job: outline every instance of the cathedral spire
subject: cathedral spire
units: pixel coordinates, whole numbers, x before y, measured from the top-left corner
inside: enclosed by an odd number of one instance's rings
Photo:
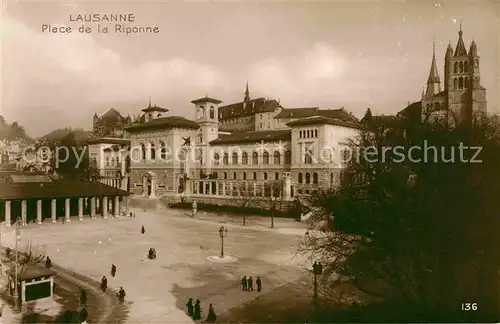
[[[459,37],[455,51],[454,56],[457,57],[463,56],[467,56],[467,53],[465,45],[462,37],[463,35],[462,27],[462,23],[460,21],[460,29],[458,33]]]
[[[440,78],[439,76],[435,55],[435,42],[433,42],[433,53],[431,65],[429,74],[427,82],[427,87],[426,94],[427,96],[431,96],[441,92]]]
[[[244,101],[246,102],[250,101],[250,96],[248,84],[248,80],[247,79],[246,86]]]
[[[151,95],[149,95],[148,109],[149,108],[151,108]]]

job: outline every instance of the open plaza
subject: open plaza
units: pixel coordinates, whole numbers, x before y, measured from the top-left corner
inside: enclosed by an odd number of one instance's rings
[[[48,218],[43,225],[30,224],[21,230],[21,250],[30,244],[32,248],[50,257],[53,263],[98,281],[105,275],[108,279],[108,285],[116,291],[122,286],[127,292],[125,301],[131,306],[126,323],[146,322],[151,323],[188,323],[193,321],[186,314],[186,303],[189,298],[201,300],[202,320],[207,316],[209,302],[213,304],[216,314],[222,315],[255,299],[261,294],[266,294],[309,275],[306,263],[295,255],[296,248],[306,230],[305,225],[286,219],[275,219],[274,228],[270,228],[269,218],[248,217],[247,226],[242,226],[238,218],[201,212],[196,218],[190,218],[188,211],[168,209],[163,211],[137,211],[135,218],[117,217],[78,220],[77,216],[70,222],[52,224]],[[261,277],[263,292],[246,292],[241,290],[241,280],[243,276]],[[2,245],[13,247],[15,243],[15,228],[2,227]],[[216,262],[222,249],[219,229],[222,225],[229,231],[224,239],[224,253],[228,262]],[[147,258],[149,248],[155,248],[157,256],[153,261]],[[110,276],[110,268],[113,263],[117,268],[116,277]],[[140,233],[143,225],[146,233]]]

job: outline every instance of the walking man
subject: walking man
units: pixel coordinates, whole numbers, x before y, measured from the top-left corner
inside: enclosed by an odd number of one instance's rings
[[[126,294],[123,288],[124,287],[120,287],[120,289],[118,293],[119,300],[122,304],[124,301],[124,297],[125,299]]]
[[[101,280],[101,289],[104,293],[106,291],[107,287],[107,279],[104,275]]]
[[[241,283],[242,283],[242,289],[243,291],[247,291],[247,284],[248,284],[246,276],[244,276]]]
[[[252,291],[254,290],[253,287],[253,280],[251,276],[248,279],[248,291]]]
[[[50,257],[47,256],[46,259],[45,265],[47,269],[50,269],[52,265],[52,263]]]
[[[210,302],[209,307],[208,315],[206,321],[207,322],[215,322],[216,320],[216,316],[215,312],[211,303]]]
[[[260,292],[262,287],[262,283],[260,277],[258,276],[256,281],[257,287],[257,291]]]
[[[194,308],[193,299],[191,298],[190,297],[186,305],[187,306],[188,314],[191,318],[193,316]]]
[[[112,277],[115,277],[116,271],[117,269],[115,265],[113,264],[112,263],[111,269],[111,273]]]
[[[144,234],[145,233],[145,229],[143,225],[141,228],[141,234]]]
[[[198,299],[197,298],[194,308],[193,320],[197,320],[201,319],[201,309],[200,300]]]

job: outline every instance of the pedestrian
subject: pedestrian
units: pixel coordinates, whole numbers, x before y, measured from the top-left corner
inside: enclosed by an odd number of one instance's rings
[[[82,307],[81,311],[80,312],[80,318],[81,322],[86,322],[86,321],[88,317],[88,312],[86,308],[87,307]]]
[[[52,263],[50,257],[47,256],[46,258],[45,267],[48,269],[50,269],[52,265]]]
[[[151,259],[149,260],[153,259],[153,251],[151,247],[148,252],[148,259]]]
[[[241,283],[242,283],[242,289],[243,291],[247,291],[247,284],[248,284],[246,276],[244,276]]]
[[[119,300],[122,304],[124,301],[124,297],[125,299],[126,294],[123,288],[124,287],[120,287],[120,289],[118,293]]]
[[[8,246],[5,251],[6,256],[9,260],[10,258],[11,250]]]
[[[133,216],[132,212],[130,212],[130,218],[134,217]]]
[[[85,290],[81,290],[81,305],[82,307],[86,307],[87,299],[87,294]]]
[[[145,233],[145,229],[143,225],[141,228],[141,234],[144,234]]]
[[[260,292],[261,292],[262,284],[260,277],[258,276],[256,281],[257,287],[257,291]]]
[[[201,308],[200,301],[198,298],[195,303],[194,309],[193,320],[197,320],[201,319]]]
[[[116,271],[117,269],[115,265],[113,264],[112,263],[110,274],[111,272],[112,277],[115,277]]]
[[[248,291],[252,291],[254,290],[253,287],[253,280],[251,276],[248,279],[248,285],[247,283],[248,287],[247,289]]]
[[[107,287],[107,279],[104,275],[101,280],[101,289],[104,293],[106,291]]]
[[[211,303],[209,304],[209,308],[208,315],[206,321],[209,322],[215,322],[216,320],[216,316],[215,312]]]
[[[152,250],[152,253],[153,259],[156,259],[156,251],[154,247]]]
[[[193,303],[193,299],[191,298],[190,297],[186,305],[187,306],[188,314],[191,318],[193,315],[194,306]]]

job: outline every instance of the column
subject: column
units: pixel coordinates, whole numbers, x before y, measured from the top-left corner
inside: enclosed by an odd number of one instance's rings
[[[52,199],[51,202],[51,215],[52,223],[56,223],[57,222],[56,215],[57,210],[56,209],[56,199]]]
[[[91,197],[90,200],[90,215],[91,219],[95,219],[96,211],[96,199],[95,197]]]
[[[114,215],[115,217],[119,217],[120,211],[120,199],[119,201],[120,197],[119,196],[115,196],[114,199]]]
[[[226,194],[226,182],[224,181],[222,181],[222,195],[225,196]]]
[[[27,224],[27,202],[26,200],[22,200],[21,205],[21,222],[22,226],[26,226]]]
[[[79,221],[82,221],[83,219],[83,198],[81,197],[79,198],[78,199],[78,217]]]
[[[65,214],[66,222],[70,222],[70,198],[66,198],[65,201]]]
[[[249,191],[249,185],[248,181],[245,181],[245,195],[246,197],[250,196]]]
[[[109,197],[105,196],[101,199],[103,199],[102,204],[102,208],[101,206],[102,212],[102,217],[105,219],[107,219],[108,209],[108,198]]]
[[[233,182],[231,181],[229,181],[229,185],[230,189],[229,187],[230,195],[231,196],[233,196]]]
[[[37,224],[42,224],[42,200],[37,200]]]
[[[255,180],[253,183],[253,194],[254,192],[253,196],[255,197],[257,196],[256,192],[257,194],[257,186]]]
[[[209,181],[209,194],[212,195],[212,181]]]
[[[284,180],[284,189],[283,187],[284,193],[284,197],[283,195],[284,200],[290,200],[291,198],[291,178],[290,176],[286,176]]]
[[[10,227],[11,225],[11,201],[5,201],[5,222],[7,227]]]

